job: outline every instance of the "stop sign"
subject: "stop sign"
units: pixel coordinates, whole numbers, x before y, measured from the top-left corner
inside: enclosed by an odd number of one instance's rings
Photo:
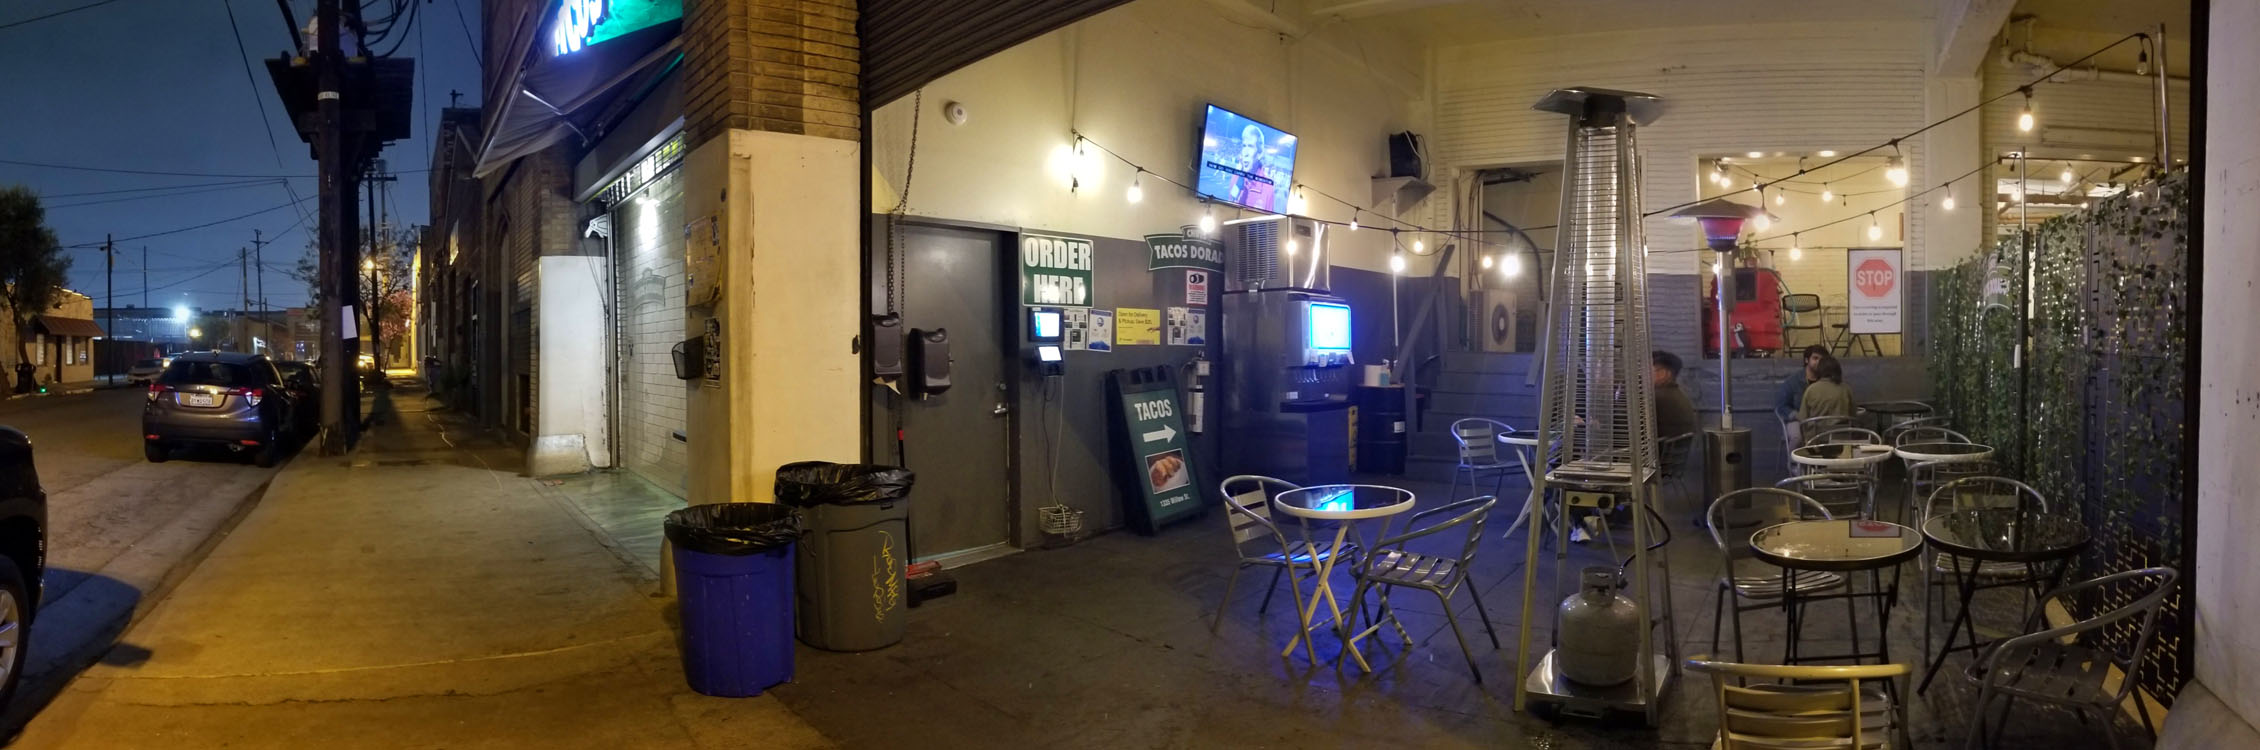
[[[1875,298],[1883,297],[1891,291],[1895,284],[1895,273],[1892,264],[1882,259],[1871,258],[1862,262],[1853,274],[1854,285],[1864,296]]]

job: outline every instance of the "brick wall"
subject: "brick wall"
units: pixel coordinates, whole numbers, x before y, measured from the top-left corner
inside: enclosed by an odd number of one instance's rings
[[[799,134],[860,141],[862,124],[859,88],[860,54],[856,30],[855,0],[686,0],[684,23],[687,141],[695,146],[730,128]]]

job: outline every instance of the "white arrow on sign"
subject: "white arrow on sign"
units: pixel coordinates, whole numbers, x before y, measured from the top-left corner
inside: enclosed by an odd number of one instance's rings
[[[1143,434],[1143,442],[1167,441],[1172,439],[1178,434],[1170,425],[1164,425],[1161,430],[1147,432]]]

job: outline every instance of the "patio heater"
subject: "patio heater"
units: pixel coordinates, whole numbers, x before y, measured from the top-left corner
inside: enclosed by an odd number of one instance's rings
[[[1766,213],[1762,209],[1720,198],[1696,204],[1674,213],[1673,218],[1691,218],[1698,221],[1704,233],[1707,246],[1715,252],[1716,315],[1718,322],[1720,417],[1719,426],[1706,431],[1705,454],[1705,497],[1717,497],[1750,486],[1750,429],[1734,427],[1731,399],[1731,367],[1734,335],[1729,312],[1735,299],[1736,264],[1735,255],[1744,222]]]
[[[1543,374],[1533,503],[1559,502],[1564,522],[1556,525],[1550,588],[1540,589],[1540,532],[1536,523],[1528,537],[1518,663],[1517,710],[1547,708],[1565,716],[1603,718],[1613,713],[1638,713],[1654,726],[1663,693],[1676,671],[1666,557],[1654,538],[1662,529],[1651,509],[1658,465],[1653,419],[1648,302],[1637,129],[1662,114],[1663,101],[1654,95],[1594,88],[1570,88],[1549,92],[1534,108],[1570,116],[1563,169],[1561,214],[1540,368]],[[1538,654],[1532,647],[1534,607],[1570,595],[1564,577],[1575,574],[1568,558],[1569,515],[1580,512],[1605,517],[1620,508],[1629,508],[1634,542],[1629,558],[1585,573],[1629,579],[1631,626],[1607,631],[1621,635],[1596,642],[1592,631],[1559,624]],[[1577,682],[1566,675],[1600,671],[1631,676],[1608,685]],[[1610,665],[1608,670],[1591,669],[1594,658]],[[1564,672],[1565,660],[1585,666]]]

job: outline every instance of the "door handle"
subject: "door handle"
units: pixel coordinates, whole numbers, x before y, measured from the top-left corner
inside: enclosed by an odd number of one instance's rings
[[[1007,405],[1000,402],[995,405],[991,413],[996,416],[1003,416],[1009,414],[1009,409]]]

